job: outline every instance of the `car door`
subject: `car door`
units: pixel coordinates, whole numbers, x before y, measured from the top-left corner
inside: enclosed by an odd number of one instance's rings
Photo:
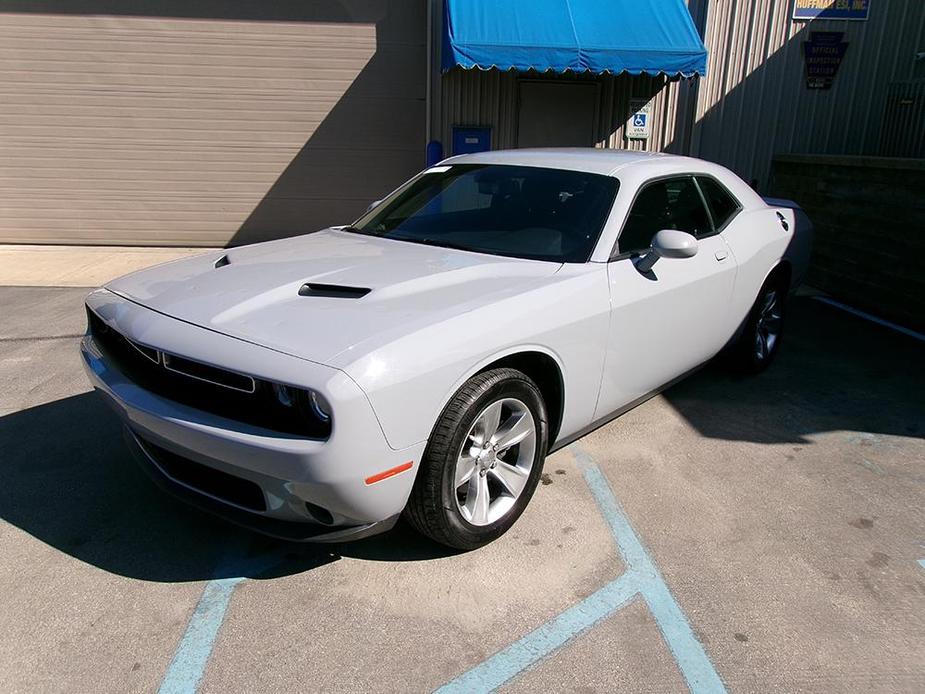
[[[618,240],[617,253],[608,265],[611,317],[601,390],[595,417],[602,418],[648,394],[709,359],[722,348],[729,337],[727,315],[736,273],[735,260],[718,229],[714,225],[700,189],[691,174],[651,180],[641,187],[629,211]],[[698,252],[690,258],[660,258],[650,272],[644,274],[636,268],[635,261],[646,253],[655,233],[662,229],[679,229],[698,237]]]

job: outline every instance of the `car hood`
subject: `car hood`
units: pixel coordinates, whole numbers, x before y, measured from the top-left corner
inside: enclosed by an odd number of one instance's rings
[[[371,347],[531,288],[557,272],[561,264],[500,257],[360,235],[332,229],[312,234],[181,259],[124,276],[106,285],[108,290],[171,317],[319,363],[329,363],[345,350],[355,350],[357,358],[365,353],[364,345]],[[330,295],[332,286],[356,290],[368,289],[369,293],[347,292],[345,296]],[[326,285],[315,291],[301,290],[305,284]]]

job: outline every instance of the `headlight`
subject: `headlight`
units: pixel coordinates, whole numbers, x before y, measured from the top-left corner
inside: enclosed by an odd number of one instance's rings
[[[310,404],[312,409],[318,418],[325,422],[330,421],[331,415],[331,410],[329,405],[322,395],[314,391],[309,391]]]
[[[272,389],[279,404],[283,406],[288,411],[317,420],[321,425],[329,427],[331,418],[331,408],[324,396],[314,390],[273,383]]]

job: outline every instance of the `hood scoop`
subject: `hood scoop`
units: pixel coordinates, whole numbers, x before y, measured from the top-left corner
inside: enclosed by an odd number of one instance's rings
[[[317,297],[334,298],[359,299],[367,294],[372,290],[369,288],[357,287],[341,285],[312,283],[307,283],[302,285],[298,292],[299,295],[305,297]]]
[[[230,264],[230,261],[227,254],[221,257],[214,262],[214,268],[217,269],[226,266]]]

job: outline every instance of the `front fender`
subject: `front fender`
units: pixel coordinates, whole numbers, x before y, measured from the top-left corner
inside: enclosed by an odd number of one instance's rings
[[[562,407],[563,413],[569,404],[567,398],[569,390],[565,386],[567,380],[565,363],[559,354],[543,345],[527,343],[508,347],[481,359],[469,367],[448,390],[443,401],[439,405],[437,412],[442,412],[453,397],[465,383],[475,375],[504,360],[519,355],[535,353],[541,354],[549,358],[555,363],[558,370],[558,376],[562,386],[563,400]]]
[[[458,389],[472,376],[498,360],[525,351],[540,352],[554,360],[561,372],[565,392],[560,434],[579,429],[591,421],[600,386],[609,320],[609,299],[605,265],[579,266],[550,284],[531,291],[528,295],[515,296],[413,332],[351,362],[337,365],[349,374],[367,395],[390,445],[397,449],[425,441],[430,435],[437,417]]]

